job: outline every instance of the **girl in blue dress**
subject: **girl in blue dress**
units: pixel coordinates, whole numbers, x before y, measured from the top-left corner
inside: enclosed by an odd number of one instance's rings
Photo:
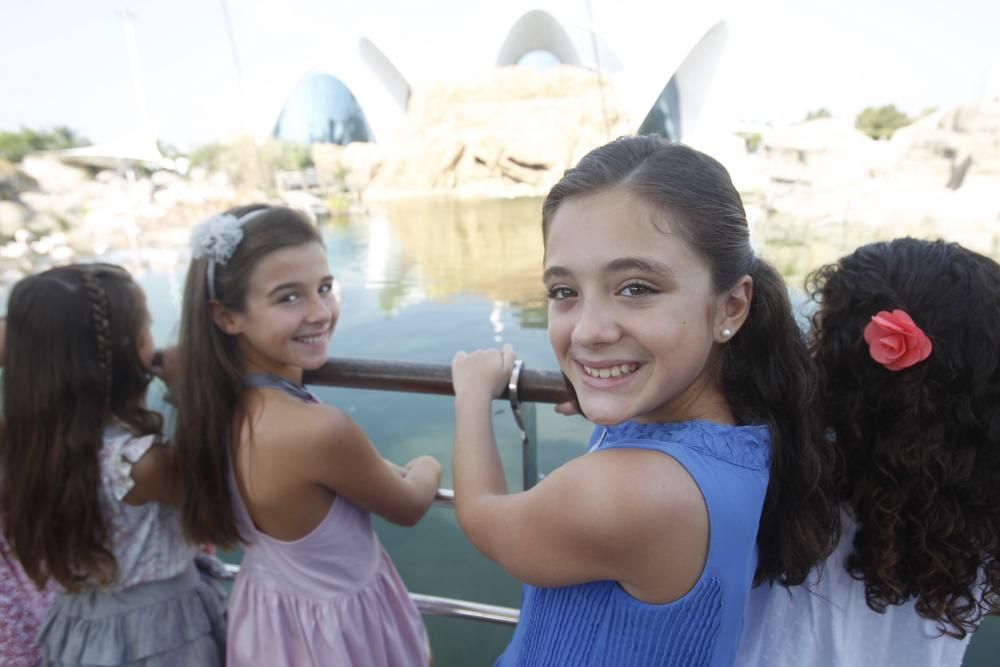
[[[746,595],[754,581],[798,582],[831,551],[839,520],[830,489],[832,453],[813,420],[814,371],[780,276],[752,248],[742,203],[724,167],[703,153],[653,137],[629,137],[593,150],[551,190],[543,205],[544,281],[549,300],[549,337],[579,411],[596,426],[589,453],[561,466],[528,492],[508,494],[491,426],[491,402],[508,383],[515,355],[511,348],[457,354],[452,364],[457,410],[454,479],[459,523],[475,546],[525,584],[519,626],[497,665],[682,665],[686,667],[731,665],[738,644]]]

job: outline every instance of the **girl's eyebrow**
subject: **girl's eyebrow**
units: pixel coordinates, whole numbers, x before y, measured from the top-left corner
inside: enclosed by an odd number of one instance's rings
[[[543,282],[547,282],[552,279],[569,277],[571,273],[568,269],[558,266],[554,266],[546,269],[543,274],[542,278]]]
[[[269,297],[282,290],[286,289],[297,288],[301,287],[301,283],[297,282],[290,282],[286,283],[283,283],[276,286],[269,291],[266,296]]]
[[[269,297],[282,290],[296,288],[301,288],[303,284],[302,282],[286,282],[288,283],[283,283],[276,286],[269,291],[266,296]],[[330,274],[329,274],[320,279],[319,283],[323,283],[334,280],[334,277]]]
[[[667,278],[673,278],[675,274],[674,270],[668,265],[653,259],[638,257],[626,257],[613,260],[605,265],[605,269],[610,272],[635,271],[658,274]]]
[[[675,271],[666,264],[652,259],[639,257],[625,257],[613,260],[604,266],[604,270],[611,272],[636,271],[656,274],[672,280],[675,276]],[[572,274],[566,267],[554,266],[545,270],[543,274],[543,282],[558,278],[568,277]]]

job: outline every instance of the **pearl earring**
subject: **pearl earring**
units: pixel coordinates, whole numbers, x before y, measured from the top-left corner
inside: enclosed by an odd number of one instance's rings
[[[731,332],[729,328],[722,330],[722,334],[723,338],[728,338],[731,336]]]

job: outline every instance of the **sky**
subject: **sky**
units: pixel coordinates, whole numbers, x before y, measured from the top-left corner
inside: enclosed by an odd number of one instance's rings
[[[151,123],[163,141],[187,148],[224,137],[239,126],[268,127],[277,114],[289,74],[336,61],[357,36],[377,34],[419,46],[410,52],[438,62],[462,62],[455,40],[427,39],[421,28],[432,23],[438,32],[473,39],[489,22],[501,1],[445,0],[45,0],[0,0],[0,131],[66,125],[94,141],[108,141],[143,128],[139,99],[145,99]],[[716,0],[729,28],[729,42],[714,80],[716,113],[726,119],[783,122],[799,119],[822,106],[849,120],[865,107],[893,104],[912,115],[930,107],[947,108],[981,101],[988,78],[1000,75],[1000,2],[993,0]],[[608,13],[642,5],[642,0],[594,1],[593,20],[599,31],[603,21],[630,19]],[[126,14],[132,17],[139,77],[131,75]],[[539,0],[538,6],[586,6],[586,0]],[[228,13],[242,79],[238,78],[225,18]],[[679,14],[706,0],[675,2]],[[136,95],[136,80],[144,94]]]

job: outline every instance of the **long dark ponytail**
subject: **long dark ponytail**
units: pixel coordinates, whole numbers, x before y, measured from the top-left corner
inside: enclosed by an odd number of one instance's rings
[[[802,583],[811,568],[824,560],[834,548],[839,532],[839,513],[833,492],[833,453],[815,417],[816,377],[803,334],[796,324],[784,282],[773,267],[753,253],[743,204],[725,168],[714,159],[687,146],[671,144],[657,137],[624,137],[591,151],[550,191],[543,205],[543,229],[545,233],[559,206],[568,199],[613,187],[626,188],[655,209],[669,216],[673,227],[709,264],[717,293],[730,289],[746,274],[754,280],[749,316],[732,340],[722,346],[718,361],[721,385],[738,422],[768,425],[771,436],[771,475],[758,533],[759,561],[755,581],[775,580],[786,585]]]

